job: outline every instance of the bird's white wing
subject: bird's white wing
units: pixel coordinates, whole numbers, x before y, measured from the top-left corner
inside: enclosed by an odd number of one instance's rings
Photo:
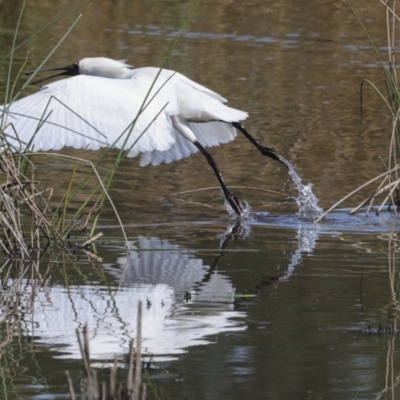
[[[210,147],[217,146],[222,143],[227,143],[234,140],[237,134],[236,129],[231,124],[217,121],[211,121],[213,122],[197,123],[189,123],[190,127],[196,135],[197,139],[203,147]],[[198,151],[197,147],[177,132],[176,135],[176,140],[169,150],[163,151],[156,150],[142,154],[140,162],[140,166],[153,165],[158,165],[165,162],[166,164],[186,158]]]
[[[232,108],[225,105],[226,99],[204,87],[179,74],[173,76],[175,90],[177,94],[180,114],[180,117],[189,122],[207,122],[214,121],[237,122],[245,119],[249,116],[247,112]],[[224,133],[228,133],[223,130],[217,135],[221,138]],[[230,141],[228,138],[223,138],[224,142]]]
[[[223,104],[226,100],[216,93],[192,81],[179,73],[167,70],[163,70],[160,75],[160,81],[166,81],[170,80],[175,89],[178,96],[179,114],[182,118],[192,122],[188,122],[190,128],[194,133],[198,142],[205,147],[217,146],[222,143],[227,143],[233,140],[236,136],[236,130],[230,122],[237,122],[246,119],[248,116],[247,112],[231,108]],[[185,158],[198,151],[197,147],[187,140],[177,132],[176,135],[176,142],[172,145],[170,149],[164,151],[156,150],[142,154],[140,165],[145,166],[149,164],[156,165],[163,163],[168,163]],[[159,71],[153,68],[145,68],[142,73],[155,74]]]
[[[169,150],[163,151],[154,150],[150,152],[142,153],[140,161],[140,166],[146,166],[150,164],[154,166],[159,165],[163,163],[168,164],[175,161],[185,158],[197,152],[198,150],[191,142],[178,133],[176,133],[176,140]]]
[[[13,146],[25,148],[29,143],[34,150],[57,150],[65,146],[77,148],[99,149],[101,147],[131,148],[130,157],[142,152],[161,151],[168,150],[176,140],[176,133],[173,128],[169,116],[178,114],[179,111],[173,86],[165,86],[154,96],[157,86],[156,84],[151,94],[146,98],[153,82],[148,76],[137,74],[134,78],[121,80],[81,75],[51,83],[38,92],[15,102],[9,106],[0,107],[0,113],[6,112],[6,127],[4,131],[8,136],[9,141]]]
[[[227,101],[227,99],[226,99],[217,93],[199,84],[183,75],[179,73],[174,73],[175,75],[175,79],[179,79],[180,80],[186,84],[189,85],[195,89],[200,91],[222,103],[228,102]]]

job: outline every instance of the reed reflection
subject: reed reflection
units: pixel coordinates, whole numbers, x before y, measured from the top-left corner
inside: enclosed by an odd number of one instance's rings
[[[70,359],[80,358],[75,332],[76,328],[88,324],[90,334],[91,356],[93,360],[110,360],[127,352],[130,339],[136,336],[137,305],[140,300],[144,305],[142,326],[143,344],[144,354],[155,361],[162,361],[175,358],[179,354],[187,352],[189,346],[210,344],[208,336],[228,331],[246,330],[244,320],[246,313],[235,311],[234,302],[235,289],[228,277],[218,272],[217,267],[220,255],[211,266],[204,264],[203,260],[187,250],[166,240],[155,237],[139,237],[131,246],[132,250],[128,256],[119,257],[115,265],[104,266],[105,272],[113,277],[113,282],[109,287],[105,284],[64,286],[48,282],[38,287],[35,280],[22,279],[25,296],[29,297],[31,306],[24,311],[22,324],[24,333],[33,337],[37,344],[56,352],[58,357]],[[11,279],[6,279],[2,285],[13,286]]]

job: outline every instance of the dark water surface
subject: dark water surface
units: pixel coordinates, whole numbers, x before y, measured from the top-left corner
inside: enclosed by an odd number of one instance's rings
[[[128,255],[112,209],[106,205],[99,228],[106,236],[94,249],[102,262],[76,250],[55,255],[55,261],[43,264],[34,279],[29,271],[21,281],[7,263],[1,268],[0,399],[47,399],[68,397],[64,372],[67,368],[77,385],[82,371],[74,329],[89,323],[92,358],[94,366],[108,366],[116,355],[123,366],[130,338],[136,335],[137,301],[144,301],[144,346],[150,365],[148,399],[394,399],[399,397],[399,355],[396,343],[398,335],[385,334],[385,327],[397,329],[399,287],[398,254],[400,223],[394,214],[348,216],[344,207],[319,225],[299,220],[295,203],[283,203],[279,195],[255,189],[260,188],[297,195],[286,171],[279,164],[265,160],[241,136],[234,142],[212,150],[226,181],[240,198],[246,199],[257,213],[240,228],[230,224],[217,188],[170,197],[173,193],[218,185],[201,154],[167,166],[139,168],[137,159],[123,161],[110,192],[126,229],[132,251]],[[391,132],[390,116],[381,100],[368,88],[365,93],[364,122],[359,121],[359,85],[365,77],[381,88],[385,86],[372,49],[344,1],[203,1],[167,65],[228,98],[231,106],[251,112],[245,125],[261,142],[277,148],[295,167],[305,183],[311,182],[324,210],[360,184],[384,171],[379,156],[386,160]],[[104,56],[127,60],[136,67],[160,64],[192,10],[194,2],[164,1],[95,0],[83,9],[81,21],[47,64],[51,66],[65,65],[87,56]],[[30,52],[24,70],[34,69],[73,22],[77,12],[40,35],[16,54],[14,77]],[[28,1],[18,37],[19,43],[55,18],[80,2]],[[74,165],[39,155],[35,177],[46,186],[54,188],[54,203],[65,191]],[[358,1],[353,3],[385,58],[387,53],[385,11],[379,2]],[[22,1],[0,2],[0,57],[8,54]],[[83,201],[96,183],[90,180],[72,207]],[[0,89],[3,94],[8,70],[5,64],[0,64]],[[352,208],[369,193],[363,192],[342,205]],[[98,160],[103,152],[78,153],[93,161]],[[112,167],[115,153],[107,155],[102,167]],[[14,297],[13,313],[4,305]],[[84,166],[76,176],[85,176]],[[77,154],[68,148],[64,154]]]

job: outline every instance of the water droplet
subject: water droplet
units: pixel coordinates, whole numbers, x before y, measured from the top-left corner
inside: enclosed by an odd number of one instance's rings
[[[295,185],[298,192],[298,197],[296,198],[296,202],[299,206],[299,210],[298,215],[302,218],[309,220],[314,220],[323,214],[323,210],[318,204],[318,199],[314,194],[312,190],[312,184],[303,185],[299,176],[296,172],[291,164],[285,160],[289,168],[289,173],[293,179]]]

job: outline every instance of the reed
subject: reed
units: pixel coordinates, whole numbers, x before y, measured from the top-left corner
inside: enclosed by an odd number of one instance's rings
[[[6,125],[8,111],[10,106],[30,83],[34,77],[34,72],[19,91],[15,92],[15,83],[11,82],[11,72],[13,68],[13,59],[15,51],[31,40],[29,39],[17,46],[17,36],[25,5],[24,0],[15,33],[11,51],[0,63],[8,61],[8,77],[3,108],[0,112],[0,180],[5,182],[0,188],[0,224],[3,229],[4,237],[0,237],[0,247],[8,257],[20,256],[28,258],[30,248],[40,249],[43,244],[49,245],[55,242],[63,244],[75,232],[89,232],[89,237],[97,237],[96,229],[105,201],[109,203],[114,211],[127,247],[128,242],[122,222],[108,192],[111,186],[118,167],[128,154],[137,141],[129,148],[123,148],[119,151],[111,168],[103,169],[104,159],[115,146],[110,146],[96,163],[89,162],[82,158],[50,153],[35,153],[31,143],[22,143],[18,146],[11,146],[5,132],[5,128],[12,129],[11,125]],[[72,163],[73,171],[64,193],[57,193],[61,200],[54,210],[50,201],[54,190],[48,188],[44,189],[34,178],[34,159],[38,155],[50,157],[55,157]],[[121,133],[127,143],[137,120],[152,100],[150,93],[159,75],[157,75],[139,111],[125,131]],[[68,213],[69,206],[74,203],[88,180],[94,178],[97,182],[92,190],[72,213]],[[162,63],[159,74],[167,63],[199,5],[198,1],[178,36],[169,50]],[[39,70],[69,34],[79,20],[79,16],[38,68]],[[32,139],[51,113],[51,107],[48,107],[38,121],[36,131],[32,133]],[[87,165],[90,171],[82,178],[77,180],[77,171],[82,172],[81,167]],[[28,223],[21,208],[21,203],[28,209],[32,220]],[[46,28],[72,12],[70,11],[49,24]],[[137,140],[146,133],[147,127]],[[43,27],[32,38],[43,31]],[[74,11],[90,2],[74,9]],[[90,120],[84,122],[90,125]],[[31,229],[25,229],[28,224]],[[18,138],[18,132],[14,133]],[[21,74],[22,68],[17,75]]]
[[[130,342],[127,367],[128,371],[126,379],[124,382],[118,379],[118,364],[117,359],[114,359],[113,365],[109,368],[108,381],[99,382],[97,370],[91,368],[90,355],[90,344],[88,326],[84,327],[82,333],[77,328],[76,332],[83,364],[84,372],[84,376],[80,382],[80,398],[84,400],[96,400],[100,399],[117,400],[144,400],[146,397],[146,383],[142,381],[142,354],[141,347],[142,337],[141,333],[142,329],[142,302],[138,302],[136,342],[136,350],[132,338]],[[73,400],[77,398],[72,379],[68,371],[65,371],[70,397]]]
[[[382,4],[386,9],[386,20],[387,42],[388,53],[386,62],[349,0],[346,0],[347,3],[366,36],[374,52],[382,71],[386,91],[381,91],[375,83],[365,78],[361,83],[360,95],[361,119],[363,111],[363,102],[364,88],[369,85],[373,90],[382,100],[386,106],[392,118],[392,125],[391,138],[388,153],[387,162],[382,162],[385,171],[381,174],[356,188],[341,199],[315,221],[318,222],[339,205],[359,191],[371,185],[377,185],[370,195],[364,200],[350,211],[351,215],[357,212],[366,205],[368,214],[374,204],[376,208],[376,213],[380,213],[383,207],[389,202],[397,212],[400,207],[400,178],[399,174],[400,164],[400,92],[398,82],[394,46],[395,40],[396,22],[400,21],[395,9],[396,1],[393,0],[391,6],[388,1],[380,0]],[[378,197],[384,193],[383,197],[378,203]]]
[[[7,257],[11,258],[20,257],[26,259],[33,259],[33,254],[38,253],[45,247],[53,242],[60,242],[62,238],[52,222],[53,216],[49,205],[49,201],[53,193],[52,189],[41,187],[35,179],[35,173],[31,157],[23,149],[26,145],[21,143],[20,147],[11,146],[4,131],[6,127],[6,118],[9,107],[29,84],[33,77],[29,78],[21,88],[15,93],[16,82],[12,82],[11,75],[13,68],[13,60],[16,50],[39,34],[43,29],[36,33],[19,45],[17,43],[19,28],[26,2],[25,0],[22,5],[14,36],[10,53],[0,61],[0,63],[8,62],[8,70],[4,100],[4,105],[0,114],[0,224],[1,228],[0,248]],[[41,64],[43,65],[62,43],[78,22],[81,16],[78,16],[74,22]],[[79,8],[79,7],[59,17],[54,21],[47,25],[47,28]],[[21,73],[21,69],[17,75],[17,79]]]

